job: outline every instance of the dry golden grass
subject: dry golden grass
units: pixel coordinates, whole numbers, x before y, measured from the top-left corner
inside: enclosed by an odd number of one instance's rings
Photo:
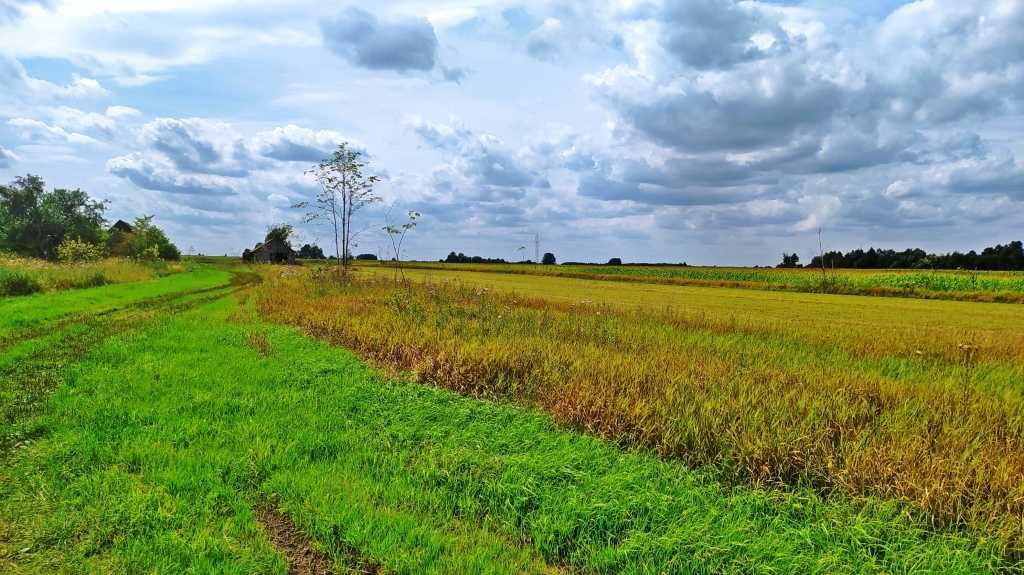
[[[698,313],[655,306],[621,306],[527,296],[449,282],[396,284],[381,278],[339,283],[328,274],[306,270],[277,278],[272,270],[257,299],[260,312],[270,320],[295,325],[314,335],[355,350],[385,366],[413,372],[419,381],[476,396],[510,400],[546,409],[563,424],[699,465],[717,468],[724,478],[759,485],[811,485],[823,490],[900,499],[942,524],[962,526],[1021,550],[1024,521],[1024,372],[1020,359],[1021,328],[995,330],[986,340],[963,346],[964,318],[929,327],[933,344],[920,354],[919,333],[859,317],[842,317],[841,305],[831,312],[844,322],[842,333],[832,333],[830,318],[821,318],[816,333],[802,320],[749,321],[744,307]],[[878,299],[890,303],[947,305],[959,314],[982,304]],[[532,277],[543,291],[543,281],[570,279]],[[807,297],[800,294],[762,293],[766,296]]]
[[[146,264],[127,259],[111,258],[91,262],[71,263],[57,263],[31,258],[26,258],[0,253],[0,280],[7,278],[16,278],[20,284],[26,284],[33,287],[30,291],[56,291],[89,287],[95,287],[108,284],[142,281],[184,270],[183,263],[162,263]],[[0,293],[0,295],[24,295],[18,293],[6,294]]]
[[[590,264],[548,265],[518,264],[457,264],[426,262],[411,262],[406,267],[423,270],[497,273],[625,282],[801,292],[1013,303],[1024,303],[1024,272],[1012,271],[867,269],[845,269],[823,270],[808,267],[795,269],[711,267],[663,265],[618,266]]]

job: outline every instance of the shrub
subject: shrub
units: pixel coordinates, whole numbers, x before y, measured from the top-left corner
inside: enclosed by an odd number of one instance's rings
[[[0,296],[17,296],[28,295],[42,291],[42,286],[38,280],[28,274],[21,272],[6,272],[0,271]]]
[[[57,249],[58,259],[63,262],[74,263],[100,260],[103,255],[103,251],[101,247],[76,238],[72,238],[66,240],[59,245]]]

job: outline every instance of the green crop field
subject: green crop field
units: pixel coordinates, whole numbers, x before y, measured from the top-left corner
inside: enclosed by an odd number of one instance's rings
[[[682,285],[628,266],[611,282],[606,268],[456,266],[360,267],[344,279],[325,266],[248,266],[212,259],[190,261],[180,272],[96,287],[0,298],[0,573],[1024,573],[1024,304],[821,293],[797,284],[807,271],[729,270],[756,278]],[[1013,274],[990,274],[997,287],[947,288],[964,299],[1013,301]],[[842,272],[874,287],[898,273]],[[939,292],[933,272],[900,272],[930,289]]]

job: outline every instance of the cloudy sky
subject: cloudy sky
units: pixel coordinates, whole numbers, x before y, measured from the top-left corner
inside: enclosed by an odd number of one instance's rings
[[[683,261],[708,264],[773,264],[784,250],[811,257],[821,227],[827,248],[918,246],[933,250],[972,249],[1024,236],[1024,0],[735,2],[721,0],[605,1],[385,0],[369,3],[280,0],[0,0],[0,182],[31,172],[59,187],[80,187],[109,202],[112,219],[151,213],[182,248],[207,253],[241,252],[275,222],[302,220],[290,205],[316,192],[303,171],[343,140],[367,151],[386,205],[423,212],[422,224],[410,240],[412,257],[441,258],[450,250],[510,259],[539,232],[543,248],[566,260]],[[381,209],[362,214],[359,253],[384,251]],[[300,225],[301,240],[331,243],[326,229]]]

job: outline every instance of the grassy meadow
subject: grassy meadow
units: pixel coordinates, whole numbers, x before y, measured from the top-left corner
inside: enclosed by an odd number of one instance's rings
[[[142,281],[0,299],[0,573],[638,573],[1022,573],[1021,532],[1023,305],[851,296],[481,272],[409,270],[400,282],[389,268],[363,267],[343,281],[322,267],[246,266],[205,259],[176,274]]]
[[[1024,303],[1024,272],[965,271],[957,270],[870,270],[797,268],[793,269],[712,267],[669,265],[563,265],[553,266],[533,264],[446,264],[416,261],[407,266],[422,269],[471,271],[633,282],[638,281],[667,284],[865,295]]]

